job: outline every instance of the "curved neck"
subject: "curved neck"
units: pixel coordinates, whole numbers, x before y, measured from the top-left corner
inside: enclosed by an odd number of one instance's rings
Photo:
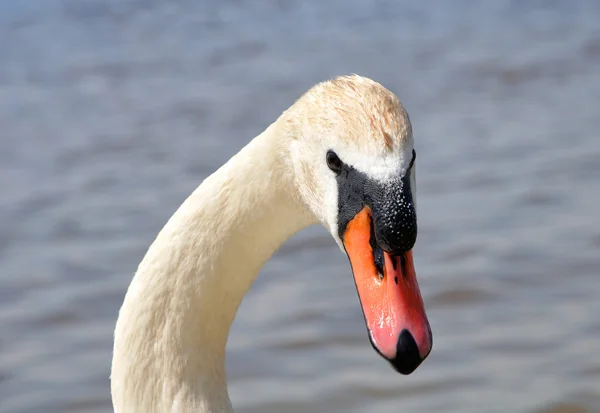
[[[275,123],[201,184],[172,217],[159,234],[142,261],[126,295],[116,327],[111,383],[115,410],[121,413],[141,412],[227,412],[231,410],[225,382],[225,347],[231,324],[242,299],[263,265],[288,237],[316,221],[294,194],[292,178],[281,163],[279,146],[285,141],[278,133]]]

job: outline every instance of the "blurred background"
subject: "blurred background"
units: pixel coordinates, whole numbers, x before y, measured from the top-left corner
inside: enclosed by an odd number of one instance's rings
[[[600,1],[506,1],[192,0],[0,0],[0,255],[0,413],[110,412],[109,378],[113,328],[124,294],[139,261],[166,220],[198,184],[270,123],[311,85],[334,76],[355,72],[377,80],[397,94],[410,112],[416,141],[419,220],[416,266],[434,336],[433,353],[411,377],[398,376],[370,347],[347,259],[322,227],[309,228],[288,241],[265,268],[242,305],[230,336],[227,364],[232,402],[238,412],[530,412],[575,413],[600,411]]]

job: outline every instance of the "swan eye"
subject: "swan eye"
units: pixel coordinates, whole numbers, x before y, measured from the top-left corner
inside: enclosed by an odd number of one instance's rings
[[[413,166],[416,159],[416,152],[413,148],[412,154],[412,158],[408,169],[409,171]]]
[[[329,150],[326,155],[326,159],[328,167],[334,172],[338,175],[342,170],[343,166],[343,162],[341,160],[334,151],[330,150]]]

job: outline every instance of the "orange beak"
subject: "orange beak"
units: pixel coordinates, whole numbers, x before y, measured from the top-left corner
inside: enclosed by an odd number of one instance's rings
[[[370,210],[366,206],[347,225],[343,238],[343,243],[350,260],[358,293],[371,342],[376,351],[390,362],[397,371],[403,374],[411,374],[430,353],[432,346],[432,335],[417,281],[414,267],[412,249],[401,256],[393,256],[384,251],[383,274],[380,274],[375,263],[375,256],[372,227],[373,223]]]

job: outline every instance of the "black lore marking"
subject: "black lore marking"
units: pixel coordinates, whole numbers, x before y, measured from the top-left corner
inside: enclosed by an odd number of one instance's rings
[[[417,219],[410,186],[410,171],[404,176],[382,183],[374,180],[351,166],[342,163],[342,168],[336,178],[338,186],[338,234],[342,239],[348,223],[367,205],[371,210],[376,244],[383,250],[393,255],[402,255],[414,247],[417,235]]]

